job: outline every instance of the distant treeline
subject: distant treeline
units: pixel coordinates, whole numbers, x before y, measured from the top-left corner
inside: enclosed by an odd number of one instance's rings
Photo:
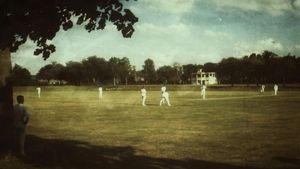
[[[222,84],[255,84],[280,83],[284,85],[287,83],[300,83],[300,58],[289,54],[285,56],[281,56],[269,51],[264,51],[263,53],[259,54],[252,53],[251,55],[240,58],[230,57],[222,59],[219,63],[206,63],[203,65],[191,64],[181,65],[177,63],[160,67],[155,69],[154,61],[150,59],[145,60],[142,70],[137,71],[135,66],[131,65],[129,59],[125,57],[121,58],[112,57],[108,60],[94,56],[89,57],[79,62],[69,61],[65,66],[54,62],[43,67],[39,71],[34,82],[32,81],[32,77],[27,69],[23,68],[16,64],[13,69],[13,81],[15,85],[29,85],[33,83],[48,83],[52,80],[64,81],[69,84],[78,85],[86,84],[107,85],[147,84],[159,84],[163,83],[174,84],[192,84],[192,73],[196,73],[200,69],[206,72],[216,72],[217,76],[218,82]]]

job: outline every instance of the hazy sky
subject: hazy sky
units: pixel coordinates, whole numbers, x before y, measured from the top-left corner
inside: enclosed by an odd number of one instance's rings
[[[58,32],[52,43],[56,45],[56,52],[45,62],[41,56],[32,55],[35,48],[33,42],[29,41],[20,48],[17,53],[12,54],[13,62],[21,65],[27,68],[34,74],[43,66],[54,61],[62,63],[72,60],[79,61],[89,56],[95,55],[108,59],[111,57],[128,57],[133,65],[135,65],[140,70],[145,59],[150,58],[154,60],[156,68],[160,66],[177,62],[184,64],[189,63],[193,63],[202,64],[206,62],[218,62],[224,57],[234,56],[239,57],[250,54],[254,52],[258,53],[264,50],[270,50],[281,55],[289,53],[300,56],[300,0],[140,0],[136,1],[127,2],[126,6],[132,10],[139,18],[139,22],[135,26],[136,30],[132,38],[124,39],[114,26],[107,26],[104,31],[96,31],[89,33],[80,26],[76,26],[70,30]]]

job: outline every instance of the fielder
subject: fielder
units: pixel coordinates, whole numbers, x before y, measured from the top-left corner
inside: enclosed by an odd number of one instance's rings
[[[161,88],[162,93],[166,92],[166,86],[164,84]]]
[[[204,101],[206,98],[206,85],[203,85],[202,87],[201,94]]]
[[[263,93],[265,90],[265,85],[262,85],[261,87],[261,91],[259,92]]]
[[[41,88],[39,87],[36,88],[38,94],[38,98],[42,97],[41,96]]]
[[[167,92],[166,91],[166,86],[164,84],[161,88],[162,96],[161,95],[162,99],[162,103],[164,104],[165,102],[165,98],[164,100],[163,93]]]
[[[276,97],[278,90],[278,85],[276,83],[274,86],[274,94]]]
[[[164,104],[166,100],[168,106],[171,106],[169,98],[169,94],[166,90],[162,95],[162,97],[160,101],[160,105],[161,107],[163,103]]]
[[[145,102],[146,100],[146,94],[147,92],[145,88],[143,87],[141,90],[142,102],[142,106],[146,106]]]
[[[103,88],[101,87],[99,87],[99,99],[102,99],[103,97]]]

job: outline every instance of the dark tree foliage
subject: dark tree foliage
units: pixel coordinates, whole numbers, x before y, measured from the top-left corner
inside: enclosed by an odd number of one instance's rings
[[[156,79],[156,74],[154,61],[153,60],[148,58],[148,59],[145,60],[144,63],[142,71],[144,78],[146,83],[155,83]]]
[[[49,79],[66,80],[69,84],[73,84],[77,85],[82,84],[112,84],[116,85],[121,84],[134,84],[138,82],[145,82],[139,78],[148,79],[148,84],[164,83],[175,84],[191,84],[192,77],[200,69],[205,72],[217,72],[218,81],[223,84],[252,84],[281,83],[284,85],[287,83],[299,83],[300,62],[300,58],[289,54],[282,57],[268,51],[266,51],[261,54],[257,54],[253,53],[247,56],[240,58],[231,57],[222,59],[219,63],[205,63],[204,66],[193,64],[180,65],[179,63],[175,63],[171,66],[165,66],[159,67],[155,72],[154,65],[154,61],[150,59],[146,59],[145,64],[141,71],[136,71],[134,66],[130,65],[130,60],[126,57],[121,58],[113,57],[107,61],[103,58],[92,56],[79,62],[68,62],[66,67],[56,63],[44,66],[37,75],[38,79],[51,80]]]
[[[157,71],[157,80],[159,83],[163,83],[176,84],[178,83],[178,79],[177,72],[175,68],[171,66],[164,66],[160,67]]]
[[[205,63],[203,66],[203,71],[206,72],[216,72],[217,68],[217,64],[215,63],[207,62],[209,63]]]
[[[124,58],[121,58],[119,62],[119,66],[120,74],[121,82],[125,83],[126,85],[128,84],[128,80],[132,71],[132,67],[128,58],[126,57],[122,57]]]
[[[181,66],[183,67],[183,72],[182,79],[184,83],[188,83],[191,84],[192,82],[191,83],[192,78],[192,74],[197,72],[198,70],[203,68],[203,66],[201,65],[192,64],[189,64]]]
[[[111,77],[113,80],[113,84],[115,87],[118,83],[119,85],[120,79],[120,66],[119,68],[120,63],[120,59],[116,57],[111,57],[113,58],[110,58],[108,62],[110,69],[110,73]]]
[[[112,57],[107,61],[103,58],[95,56],[91,56],[79,62],[70,61],[66,63],[66,66],[64,66],[55,62],[51,64],[46,65],[40,69],[36,77],[38,81],[53,80],[67,81],[70,84],[77,85],[86,84],[91,85],[91,84],[95,85],[104,84],[111,84],[114,82],[117,84],[129,84],[127,83],[133,84],[134,82],[135,69],[130,63],[129,59],[126,57],[121,58]]]
[[[36,77],[38,79],[48,80],[48,81],[52,79],[63,80],[63,78],[61,74],[62,70],[63,72],[64,66],[55,62],[51,63],[53,64],[49,64],[41,68],[37,74]]]
[[[239,83],[240,72],[239,69],[241,68],[240,65],[240,61],[237,59],[233,57],[229,57],[231,58],[224,59],[218,64],[217,75],[218,79],[222,82],[220,83],[229,83],[233,85],[235,84],[233,83]]]
[[[83,82],[85,78],[83,66],[80,62],[69,61],[71,62],[66,63],[66,70],[65,68],[66,80],[68,81],[72,84],[77,85],[81,85]]]
[[[16,63],[12,70],[12,83],[16,86],[22,86],[31,85],[33,83],[30,72],[25,68],[24,68],[17,64]]]
[[[43,58],[46,59],[55,51],[55,46],[48,41],[52,40],[60,29],[68,30],[75,24],[83,25],[88,32],[95,30],[104,29],[107,23],[110,22],[114,24],[119,32],[120,30],[124,37],[131,37],[134,31],[133,25],[139,20],[129,9],[124,9],[122,3],[118,0],[49,0],[45,1],[39,0],[0,0],[0,49],[9,48],[11,52],[16,51],[28,38],[32,40],[36,43],[37,47],[34,53],[36,55],[42,54]],[[74,15],[77,19],[76,23],[73,23],[72,18]]]
[[[174,63],[173,64],[173,69],[175,69],[176,75],[174,78],[175,82],[173,83],[182,84],[183,82],[182,78],[183,74],[183,69],[182,65],[177,62],[176,62]]]
[[[86,59],[85,58],[82,62],[84,70],[85,78],[86,76],[87,83],[91,83],[98,84],[101,82],[105,81],[108,77],[109,79],[109,70],[107,61],[103,58],[99,58],[95,56],[91,56]]]
[[[229,58],[224,58],[217,66],[217,75],[221,83],[236,84],[234,83],[247,84],[253,83],[256,84],[263,84],[270,83],[268,84],[281,83],[284,85],[287,83],[300,83],[299,74],[300,70],[299,63],[299,57],[293,56],[289,54],[285,56],[279,56],[271,51],[265,51],[261,54],[257,54],[253,53],[249,56],[245,56],[239,59],[231,57]]]

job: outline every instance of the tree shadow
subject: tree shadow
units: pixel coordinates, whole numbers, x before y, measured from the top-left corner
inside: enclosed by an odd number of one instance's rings
[[[135,149],[131,147],[123,147],[101,146],[90,145],[90,143],[71,140],[45,139],[30,135],[27,138],[27,150],[26,148],[27,156],[25,162],[35,166],[40,166],[52,168],[71,169],[203,169],[257,169],[257,168],[242,166],[235,166],[227,164],[218,163],[192,159],[180,160],[161,158],[156,158],[136,155]]]
[[[279,157],[274,157],[273,159],[281,162],[295,165],[299,167],[300,167],[300,158],[296,159],[298,158],[293,158]]]

